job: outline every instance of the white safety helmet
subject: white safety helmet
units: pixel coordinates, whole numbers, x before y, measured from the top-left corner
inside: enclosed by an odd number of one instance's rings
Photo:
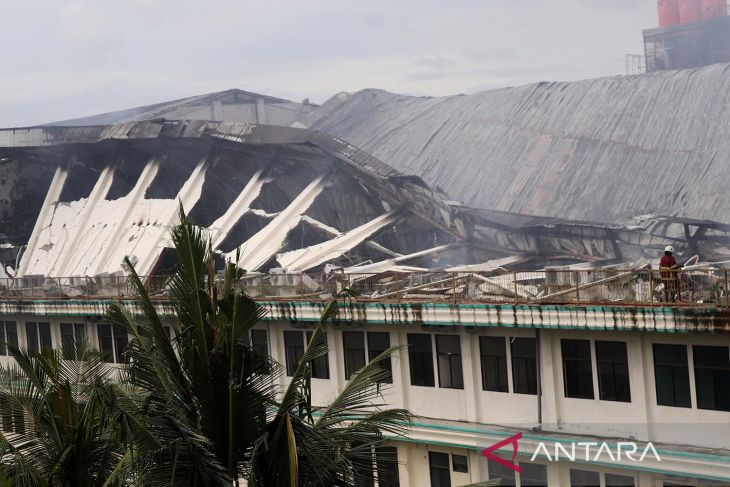
[[[669,252],[674,253],[674,249],[673,246],[669,245],[670,246],[666,246],[664,250],[666,251],[664,252]]]

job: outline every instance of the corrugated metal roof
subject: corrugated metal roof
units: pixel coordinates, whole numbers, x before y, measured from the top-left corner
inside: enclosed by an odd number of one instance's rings
[[[695,70],[657,72],[639,76],[622,76],[566,83],[543,83],[460,96],[433,98],[403,96],[376,90],[359,91],[341,103],[324,105],[312,127],[348,140],[402,172],[420,176],[428,183],[470,206],[512,212],[597,221],[622,221],[637,214],[653,213],[725,221],[730,213],[730,199],[726,197],[730,176],[727,166],[730,150],[730,65],[717,65]]]

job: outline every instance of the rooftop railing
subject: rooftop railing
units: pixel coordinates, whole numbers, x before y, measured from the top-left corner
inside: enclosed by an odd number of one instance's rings
[[[386,272],[369,274],[317,273],[295,274],[247,274],[240,282],[241,289],[257,300],[297,300],[320,301],[329,300],[347,290],[354,301],[543,304],[630,304],[637,305],[730,306],[729,270],[714,268],[699,268],[679,271],[602,269],[584,270],[553,270],[506,272],[437,272],[415,273]],[[100,276],[96,277],[30,277],[0,280],[0,299],[10,300],[49,299],[135,299],[131,281],[126,276]],[[166,276],[147,276],[142,278],[152,298],[166,300],[167,280]]]

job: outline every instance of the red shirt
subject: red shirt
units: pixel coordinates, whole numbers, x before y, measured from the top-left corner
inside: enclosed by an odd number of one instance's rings
[[[659,266],[662,267],[671,268],[677,265],[676,261],[672,255],[665,255],[661,257]]]

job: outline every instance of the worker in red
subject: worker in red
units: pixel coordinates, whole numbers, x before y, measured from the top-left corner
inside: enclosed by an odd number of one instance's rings
[[[662,283],[664,284],[665,296],[666,302],[675,301],[675,296],[679,296],[679,271],[680,267],[673,256],[674,250],[673,246],[667,246],[665,249],[664,256],[661,257],[659,266]]]

